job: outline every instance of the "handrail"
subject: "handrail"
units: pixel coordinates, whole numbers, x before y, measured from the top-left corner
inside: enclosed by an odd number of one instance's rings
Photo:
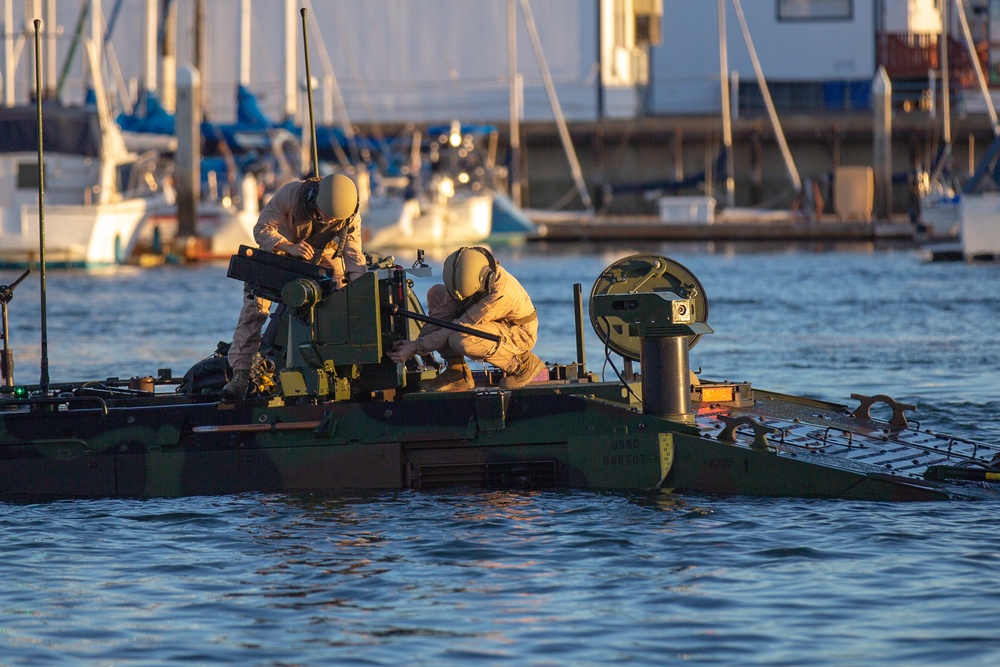
[[[109,412],[106,401],[102,398],[94,396],[75,397],[77,396],[63,397],[55,396],[57,397],[32,397],[20,399],[0,399],[0,408],[15,406],[56,405],[76,403],[98,403],[97,408],[101,410],[102,416],[107,417]]]

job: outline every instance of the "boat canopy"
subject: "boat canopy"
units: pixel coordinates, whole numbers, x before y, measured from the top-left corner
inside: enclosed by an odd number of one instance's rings
[[[96,158],[101,154],[100,125],[95,107],[68,107],[58,104],[43,104],[43,150],[47,152]],[[20,106],[0,109],[0,153],[17,153],[38,152],[37,107]]]

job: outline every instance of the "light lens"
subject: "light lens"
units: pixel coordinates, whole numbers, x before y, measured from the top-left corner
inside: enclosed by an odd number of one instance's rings
[[[701,387],[701,397],[703,402],[730,402],[734,401],[734,386],[717,386],[715,387]]]

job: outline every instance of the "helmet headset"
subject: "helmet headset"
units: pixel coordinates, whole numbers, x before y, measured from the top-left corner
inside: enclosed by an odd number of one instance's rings
[[[459,248],[445,259],[443,270],[443,279],[446,289],[453,298],[460,301],[465,301],[489,292],[494,288],[496,282],[498,265],[492,254],[485,248],[477,246]]]

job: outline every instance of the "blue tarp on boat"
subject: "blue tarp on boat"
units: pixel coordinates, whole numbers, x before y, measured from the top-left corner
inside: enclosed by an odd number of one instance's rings
[[[256,95],[243,85],[237,88],[236,123],[221,123],[203,122],[201,127],[206,153],[216,152],[219,143],[224,141],[233,152],[257,151],[269,146],[271,133],[275,130],[284,130],[300,141],[304,130],[288,120],[281,123],[274,122],[263,112]],[[154,93],[149,92],[145,101],[145,113],[141,116],[134,114],[120,114],[117,120],[124,131],[168,135],[173,136],[175,132],[175,117],[165,110]],[[316,144],[321,159],[336,160],[338,150],[351,153],[352,143],[340,127],[320,126],[316,128]],[[384,154],[386,150],[382,142],[355,136],[352,144],[357,151]]]

